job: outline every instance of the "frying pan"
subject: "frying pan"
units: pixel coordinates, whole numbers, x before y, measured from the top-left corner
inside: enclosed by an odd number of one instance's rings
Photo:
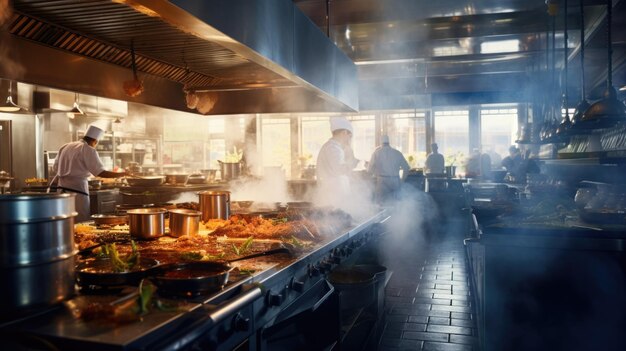
[[[222,261],[192,262],[167,264],[160,266],[152,280],[159,289],[160,292],[167,295],[182,296],[195,296],[220,290],[228,281],[229,275],[234,268],[230,263],[243,260],[282,253],[292,253],[289,249],[283,247],[249,255],[230,260]]]
[[[92,285],[103,286],[138,285],[141,280],[158,267],[159,262],[153,259],[141,257],[139,261],[139,268],[126,272],[116,272],[105,270],[112,266],[109,259],[89,259],[79,265],[76,269],[76,277],[79,285],[86,286]]]

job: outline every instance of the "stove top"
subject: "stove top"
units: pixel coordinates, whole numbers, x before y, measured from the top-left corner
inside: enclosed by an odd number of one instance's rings
[[[381,211],[310,250],[286,259],[280,255],[263,257],[232,263],[236,267],[246,267],[246,269],[235,269],[228,282],[221,290],[204,295],[179,297],[165,296],[156,292],[156,299],[164,308],[152,306],[149,312],[141,315],[135,320],[119,323],[106,319],[93,319],[77,318],[76,312],[79,307],[100,303],[124,303],[136,297],[136,287],[118,287],[114,288],[82,287],[78,290],[76,296],[59,306],[29,314],[27,318],[0,325],[0,340],[8,340],[18,333],[42,338],[63,350],[104,350],[159,349],[156,345],[168,344],[167,338],[175,337],[174,342],[193,330],[211,339],[218,345],[235,346],[260,328],[271,323],[291,309],[307,291],[322,281],[330,270],[349,256],[371,236],[372,226],[387,217],[385,212]]]

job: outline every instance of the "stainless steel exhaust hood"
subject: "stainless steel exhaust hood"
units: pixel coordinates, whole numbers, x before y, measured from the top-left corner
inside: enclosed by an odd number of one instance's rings
[[[356,68],[352,61],[339,49],[289,0],[218,0],[206,1],[174,0],[95,0],[85,1],[49,0],[14,0],[14,13],[3,30],[10,32],[9,44],[25,69],[21,77],[0,67],[1,76],[34,84],[190,112],[185,92],[192,92],[194,96],[211,100],[210,109],[205,102],[203,113],[216,114],[306,112],[350,112],[358,109],[358,85]],[[121,85],[132,78],[130,49],[132,41],[136,55],[136,65],[146,91],[133,99],[125,95]]]

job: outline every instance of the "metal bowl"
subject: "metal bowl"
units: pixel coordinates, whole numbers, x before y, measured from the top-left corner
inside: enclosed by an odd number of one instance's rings
[[[206,177],[204,174],[194,174],[190,175],[187,182],[189,183],[187,184],[202,184],[206,183],[207,178]]]
[[[127,177],[126,180],[130,186],[143,186],[141,187],[157,186],[162,185],[165,181],[165,176],[145,176],[141,177]]]
[[[91,216],[91,219],[95,221],[93,222],[97,225],[110,225],[112,226],[126,224],[128,221],[128,217],[123,215],[114,215],[100,214],[96,214]]]
[[[90,189],[92,189],[96,190],[101,189],[102,185],[102,180],[98,179],[92,179],[88,180],[88,185]]]
[[[183,185],[187,183],[189,176],[188,174],[166,174],[166,183],[171,184],[181,184]]]

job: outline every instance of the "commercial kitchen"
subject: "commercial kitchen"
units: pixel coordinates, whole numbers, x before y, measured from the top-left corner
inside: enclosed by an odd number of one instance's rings
[[[0,281],[0,340],[4,349],[19,350],[626,350],[626,0],[217,0],[209,1],[175,0],[0,0]],[[97,157],[97,173],[80,179],[84,192],[60,183],[67,145],[80,145]],[[322,186],[321,163],[325,148],[341,134],[350,141],[340,151],[349,193]],[[377,172],[372,155],[389,146],[401,153],[402,164],[385,173]]]

